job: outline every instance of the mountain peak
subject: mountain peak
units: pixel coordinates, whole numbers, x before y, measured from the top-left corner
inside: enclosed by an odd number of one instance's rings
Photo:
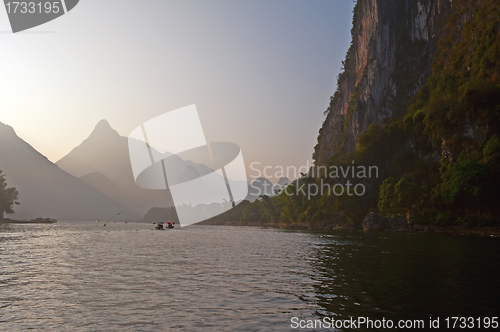
[[[282,185],[280,186],[285,186],[289,184],[292,181],[288,180],[290,179],[286,177],[282,177],[278,180],[277,184]]]
[[[109,123],[106,119],[103,119],[99,121],[96,126],[95,129],[103,129],[107,130],[111,129],[112,131],[112,128]]]
[[[108,135],[119,136],[118,132],[112,128],[108,121],[104,119],[98,122],[90,136],[96,136]]]

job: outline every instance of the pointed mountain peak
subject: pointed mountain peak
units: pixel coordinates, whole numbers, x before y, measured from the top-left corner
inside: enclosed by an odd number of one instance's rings
[[[112,128],[107,120],[103,119],[99,121],[95,128],[97,131],[97,129],[104,130],[112,130]]]
[[[280,186],[284,186],[290,183],[291,181],[286,177],[282,177],[278,180],[277,184],[282,185]]]
[[[104,120],[99,121],[97,125],[95,127],[91,135],[89,136],[94,136],[99,135],[97,136],[108,135],[119,136],[118,132],[111,127],[111,126],[107,120],[103,119]]]

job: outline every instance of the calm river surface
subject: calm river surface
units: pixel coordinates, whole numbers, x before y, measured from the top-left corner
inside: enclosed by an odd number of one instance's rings
[[[406,320],[453,316],[500,316],[500,239],[429,234],[293,231],[248,227],[196,226],[164,231],[153,231],[153,225],[133,223],[90,223],[60,222],[52,225],[0,225],[0,331],[36,330],[58,331],[298,331],[291,328],[291,317],[305,320],[320,319],[326,316],[338,319],[363,316],[372,319]]]

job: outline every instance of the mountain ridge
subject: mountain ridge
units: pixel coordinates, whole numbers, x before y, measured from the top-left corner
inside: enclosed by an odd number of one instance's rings
[[[61,220],[87,220],[104,219],[114,214],[118,211],[124,211],[124,218],[131,220],[137,219],[138,216],[126,210],[123,206],[97,191],[73,176],[62,170],[17,135],[14,129],[10,126],[0,123],[0,167],[6,175],[9,186],[15,187],[20,193],[19,199],[20,205],[15,207],[14,217],[20,219],[29,219],[40,216],[51,217]]]
[[[111,126],[107,120],[101,120],[96,125],[89,136],[56,163],[60,168],[73,175],[88,180],[89,174],[101,174],[110,182],[102,183],[91,181],[92,186],[132,210],[139,215],[144,215],[150,207],[167,207],[173,204],[169,190],[153,190],[140,188],[135,182],[132,171],[128,148],[128,138],[122,136],[115,130]],[[113,186],[119,188],[120,192],[113,190]]]

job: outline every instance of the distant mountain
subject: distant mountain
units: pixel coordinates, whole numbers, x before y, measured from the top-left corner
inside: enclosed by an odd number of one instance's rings
[[[91,187],[97,190],[105,195],[109,197],[121,198],[125,199],[127,195],[125,192],[113,183],[101,173],[95,172],[96,173],[91,173],[83,176],[78,179],[84,182]],[[123,199],[119,199],[120,201]]]
[[[55,218],[59,220],[92,220],[99,219],[106,220],[119,212],[124,212],[115,219],[130,220],[136,220],[140,219],[138,215],[128,210],[121,204],[113,200],[56,166],[27,143],[17,136],[13,128],[0,122],[0,168],[4,171],[9,186],[16,187],[20,194],[19,201],[21,205],[15,207],[16,214],[10,217],[18,219],[30,219],[38,216]]]
[[[200,177],[200,175],[199,173],[194,166],[190,165],[188,165],[185,169],[182,174],[179,178],[179,181],[180,183],[192,180]]]
[[[60,168],[73,175],[82,179],[85,183],[140,215],[144,215],[151,207],[164,207],[173,206],[173,201],[170,192],[166,190],[143,189],[137,185],[133,177],[129,154],[128,141],[127,137],[120,136],[118,132],[114,130],[106,120],[101,120],[87,139],[56,163]],[[167,152],[164,157],[169,157],[165,163],[169,177],[169,185],[184,182],[212,172],[207,166],[184,160]]]
[[[128,138],[119,135],[106,120],[101,120],[96,126],[90,136],[68,154],[56,163],[60,168],[73,175],[80,178],[88,184],[102,193],[125,206],[136,213],[142,216],[152,207],[165,207],[174,205],[169,190],[152,190],[140,188],[134,181],[128,150]]]
[[[100,172],[115,184],[126,185],[134,184],[128,153],[127,140],[125,137],[121,137],[109,124],[106,120],[101,120],[96,126],[90,136],[79,145],[73,149],[70,153],[55,163],[60,167],[60,168],[77,177],[81,177],[88,174]]]
[[[277,190],[279,190],[285,187],[292,182],[286,177],[281,177],[273,188],[273,193]]]
[[[263,195],[272,196],[273,194],[273,187],[272,183],[268,180],[262,177],[259,177],[250,184],[249,183],[248,190],[248,194],[246,198],[244,199],[251,201],[251,202],[259,198],[259,196]]]
[[[291,183],[292,182],[288,179],[290,178],[284,177],[282,177],[278,180],[277,185],[283,186],[282,187],[287,185]]]

